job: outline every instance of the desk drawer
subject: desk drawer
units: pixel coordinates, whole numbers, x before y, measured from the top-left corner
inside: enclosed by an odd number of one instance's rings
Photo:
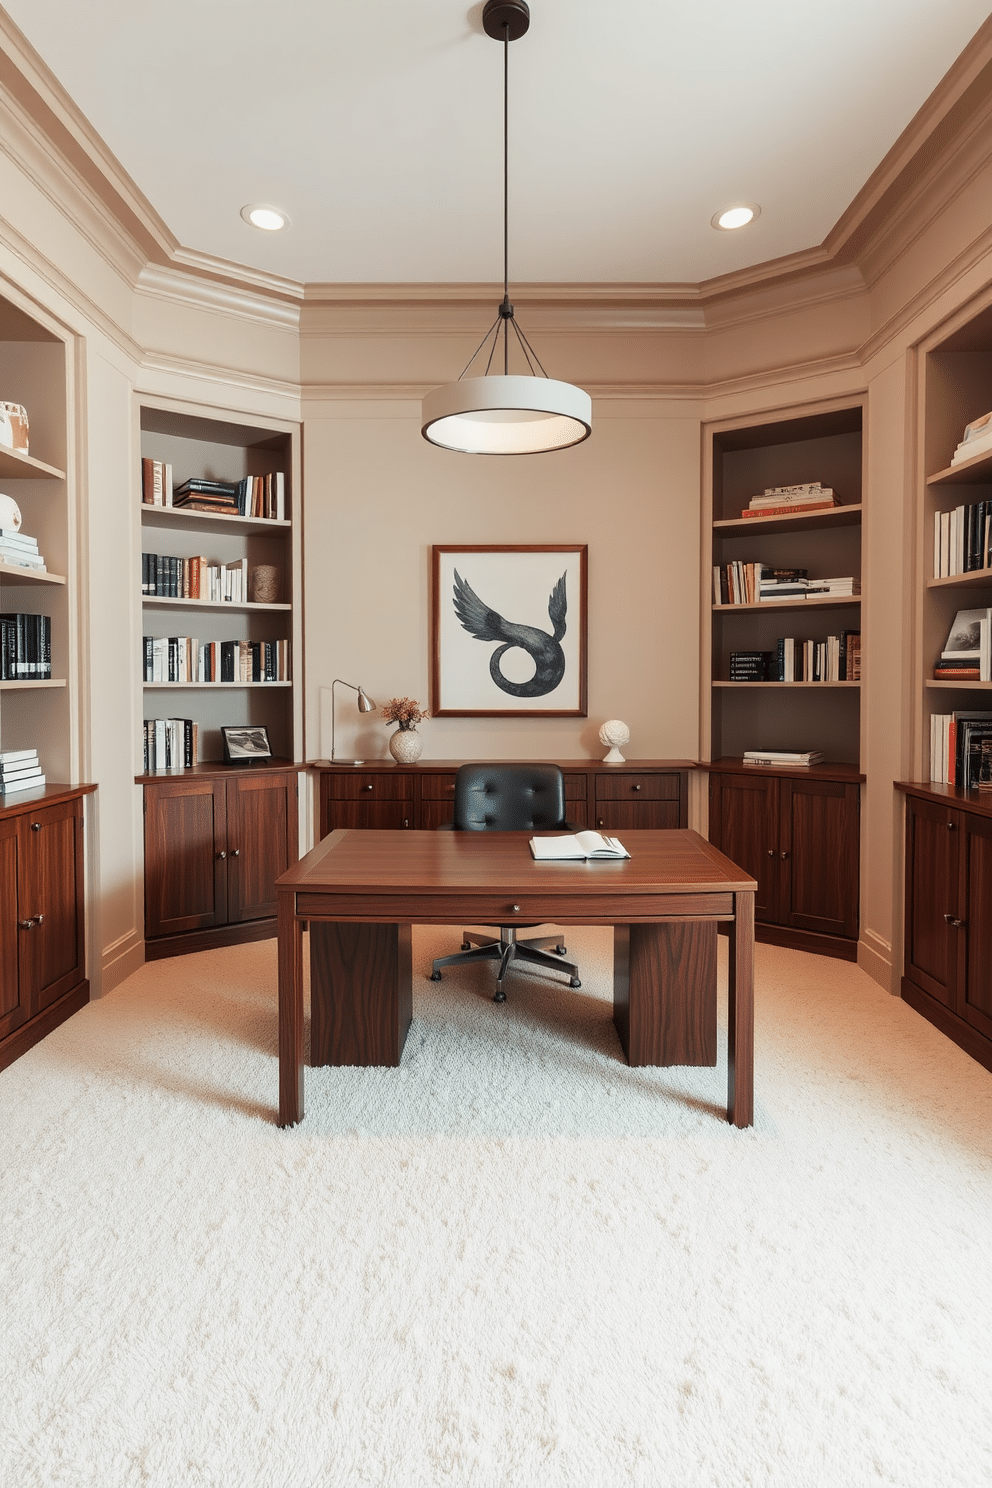
[[[357,769],[354,775],[335,774],[323,776],[325,799],[331,800],[367,802],[372,801],[400,801],[413,803],[414,780],[410,775],[395,773],[364,773]]]
[[[425,800],[453,800],[455,788],[455,773],[447,773],[421,774],[421,797]]]
[[[561,925],[663,922],[668,919],[733,919],[734,893],[696,893],[689,891],[661,896],[648,894],[613,895],[605,885],[603,891],[584,903],[581,896],[565,894],[518,896],[519,913],[513,914],[509,896],[461,894],[449,891],[443,896],[383,892],[373,895],[297,891],[295,911],[299,918],[350,922],[487,925],[556,923]]]
[[[613,776],[596,774],[596,801],[678,801],[680,796],[680,776],[676,773],[625,773]]]

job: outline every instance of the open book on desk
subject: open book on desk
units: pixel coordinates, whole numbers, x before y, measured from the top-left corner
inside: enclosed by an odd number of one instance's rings
[[[530,840],[530,846],[533,857],[539,861],[567,860],[571,859],[584,860],[590,859],[609,860],[629,858],[630,855],[618,840],[593,830],[586,830],[573,835],[550,837],[535,837]]]

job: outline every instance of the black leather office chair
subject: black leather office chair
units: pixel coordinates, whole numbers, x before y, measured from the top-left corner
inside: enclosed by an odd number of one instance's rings
[[[576,830],[565,818],[564,782],[561,770],[556,765],[508,763],[472,764],[461,765],[456,775],[454,820],[447,829],[465,831],[523,831]],[[503,982],[512,960],[519,959],[569,973],[571,988],[581,987],[577,965],[564,959],[567,950],[559,935],[519,940],[517,931],[535,928],[533,923],[524,925],[500,926],[498,938],[469,931],[463,932],[462,952],[434,959],[431,980],[440,981],[442,966],[485,960],[498,960],[496,1002],[506,1001]]]

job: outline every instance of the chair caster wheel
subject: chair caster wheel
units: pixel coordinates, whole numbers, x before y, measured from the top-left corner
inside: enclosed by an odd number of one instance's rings
[[[493,1001],[496,1003],[504,1003],[506,1000],[506,993],[500,989],[494,994]]]
[[[436,970],[431,973],[430,979],[434,982],[440,982],[442,979],[442,972]]]
[[[567,953],[567,946],[561,944],[554,947],[555,954],[564,957]]]
[[[577,989],[581,987],[581,981],[578,977],[574,977],[570,979],[570,987],[573,989]]]

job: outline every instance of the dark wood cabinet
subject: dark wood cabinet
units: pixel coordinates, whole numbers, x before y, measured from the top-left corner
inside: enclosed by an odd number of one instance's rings
[[[4,1068],[89,1000],[89,986],[85,973],[83,798],[94,786],[74,788],[47,787],[30,802],[0,805],[0,1068]]]
[[[710,841],[759,882],[755,905],[757,938],[850,960],[856,959],[859,901],[859,776],[851,769],[802,774],[773,772],[763,767],[750,769],[710,766]]]
[[[319,775],[319,826],[321,838],[337,828],[435,829],[453,819],[455,776],[461,761],[432,761],[404,767],[388,761],[371,761],[359,767],[318,763],[314,766]],[[559,760],[563,774],[568,819],[579,829],[591,825],[610,831],[638,828],[684,828],[688,823],[688,761],[631,761],[609,766],[600,761]]]
[[[276,768],[233,770],[205,764],[178,776],[143,776],[145,804],[145,918],[146,956],[150,959],[275,935],[275,881],[298,857],[297,770]]]
[[[906,794],[905,956],[901,991],[907,1001],[982,1064],[992,1070],[992,800],[940,784],[915,786],[902,782],[897,787]]]

